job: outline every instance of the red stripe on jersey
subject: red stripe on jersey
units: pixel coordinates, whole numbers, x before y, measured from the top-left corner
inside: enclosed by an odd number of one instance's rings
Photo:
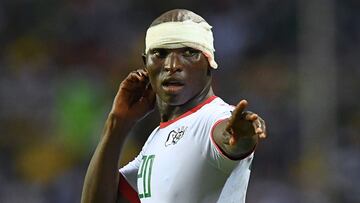
[[[131,203],[140,203],[140,200],[137,193],[131,186],[123,176],[120,172],[119,185],[119,192],[120,196],[126,199]]]
[[[218,97],[214,95],[210,97],[201,103],[199,104],[195,107],[188,111],[176,118],[165,122],[160,122],[160,128],[164,128],[177,121],[180,119],[192,114],[193,113],[194,113],[202,107],[207,104],[211,102],[216,98]]]

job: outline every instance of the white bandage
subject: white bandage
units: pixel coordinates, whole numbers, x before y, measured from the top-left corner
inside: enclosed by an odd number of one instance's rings
[[[216,69],[218,65],[215,61],[214,56],[213,34],[211,30],[212,27],[206,22],[197,23],[190,20],[180,22],[167,22],[163,23],[150,27],[147,31],[145,41],[145,54],[151,49],[157,48],[176,49],[174,48],[190,47],[201,51],[207,58],[211,67]]]

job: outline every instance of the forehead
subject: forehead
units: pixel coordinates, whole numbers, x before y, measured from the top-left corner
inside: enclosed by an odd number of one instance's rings
[[[154,51],[159,50],[163,50],[169,52],[176,51],[180,51],[195,50],[200,51],[200,50],[187,46],[181,46],[177,47],[170,47],[172,48],[166,47],[157,47],[150,49],[150,52],[156,50]]]

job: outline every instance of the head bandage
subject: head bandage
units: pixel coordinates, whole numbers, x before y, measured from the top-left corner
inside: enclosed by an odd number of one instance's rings
[[[145,54],[151,49],[158,48],[173,49],[177,48],[190,47],[201,51],[207,58],[211,67],[215,69],[218,67],[217,63],[215,62],[214,55],[213,35],[211,29],[212,28],[209,24],[205,22],[197,23],[190,20],[180,22],[167,22],[156,25],[151,27],[147,30],[145,42]]]

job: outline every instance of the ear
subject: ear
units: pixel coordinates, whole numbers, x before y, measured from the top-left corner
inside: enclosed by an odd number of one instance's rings
[[[142,57],[143,63],[146,67],[146,54],[144,53],[142,53]]]

